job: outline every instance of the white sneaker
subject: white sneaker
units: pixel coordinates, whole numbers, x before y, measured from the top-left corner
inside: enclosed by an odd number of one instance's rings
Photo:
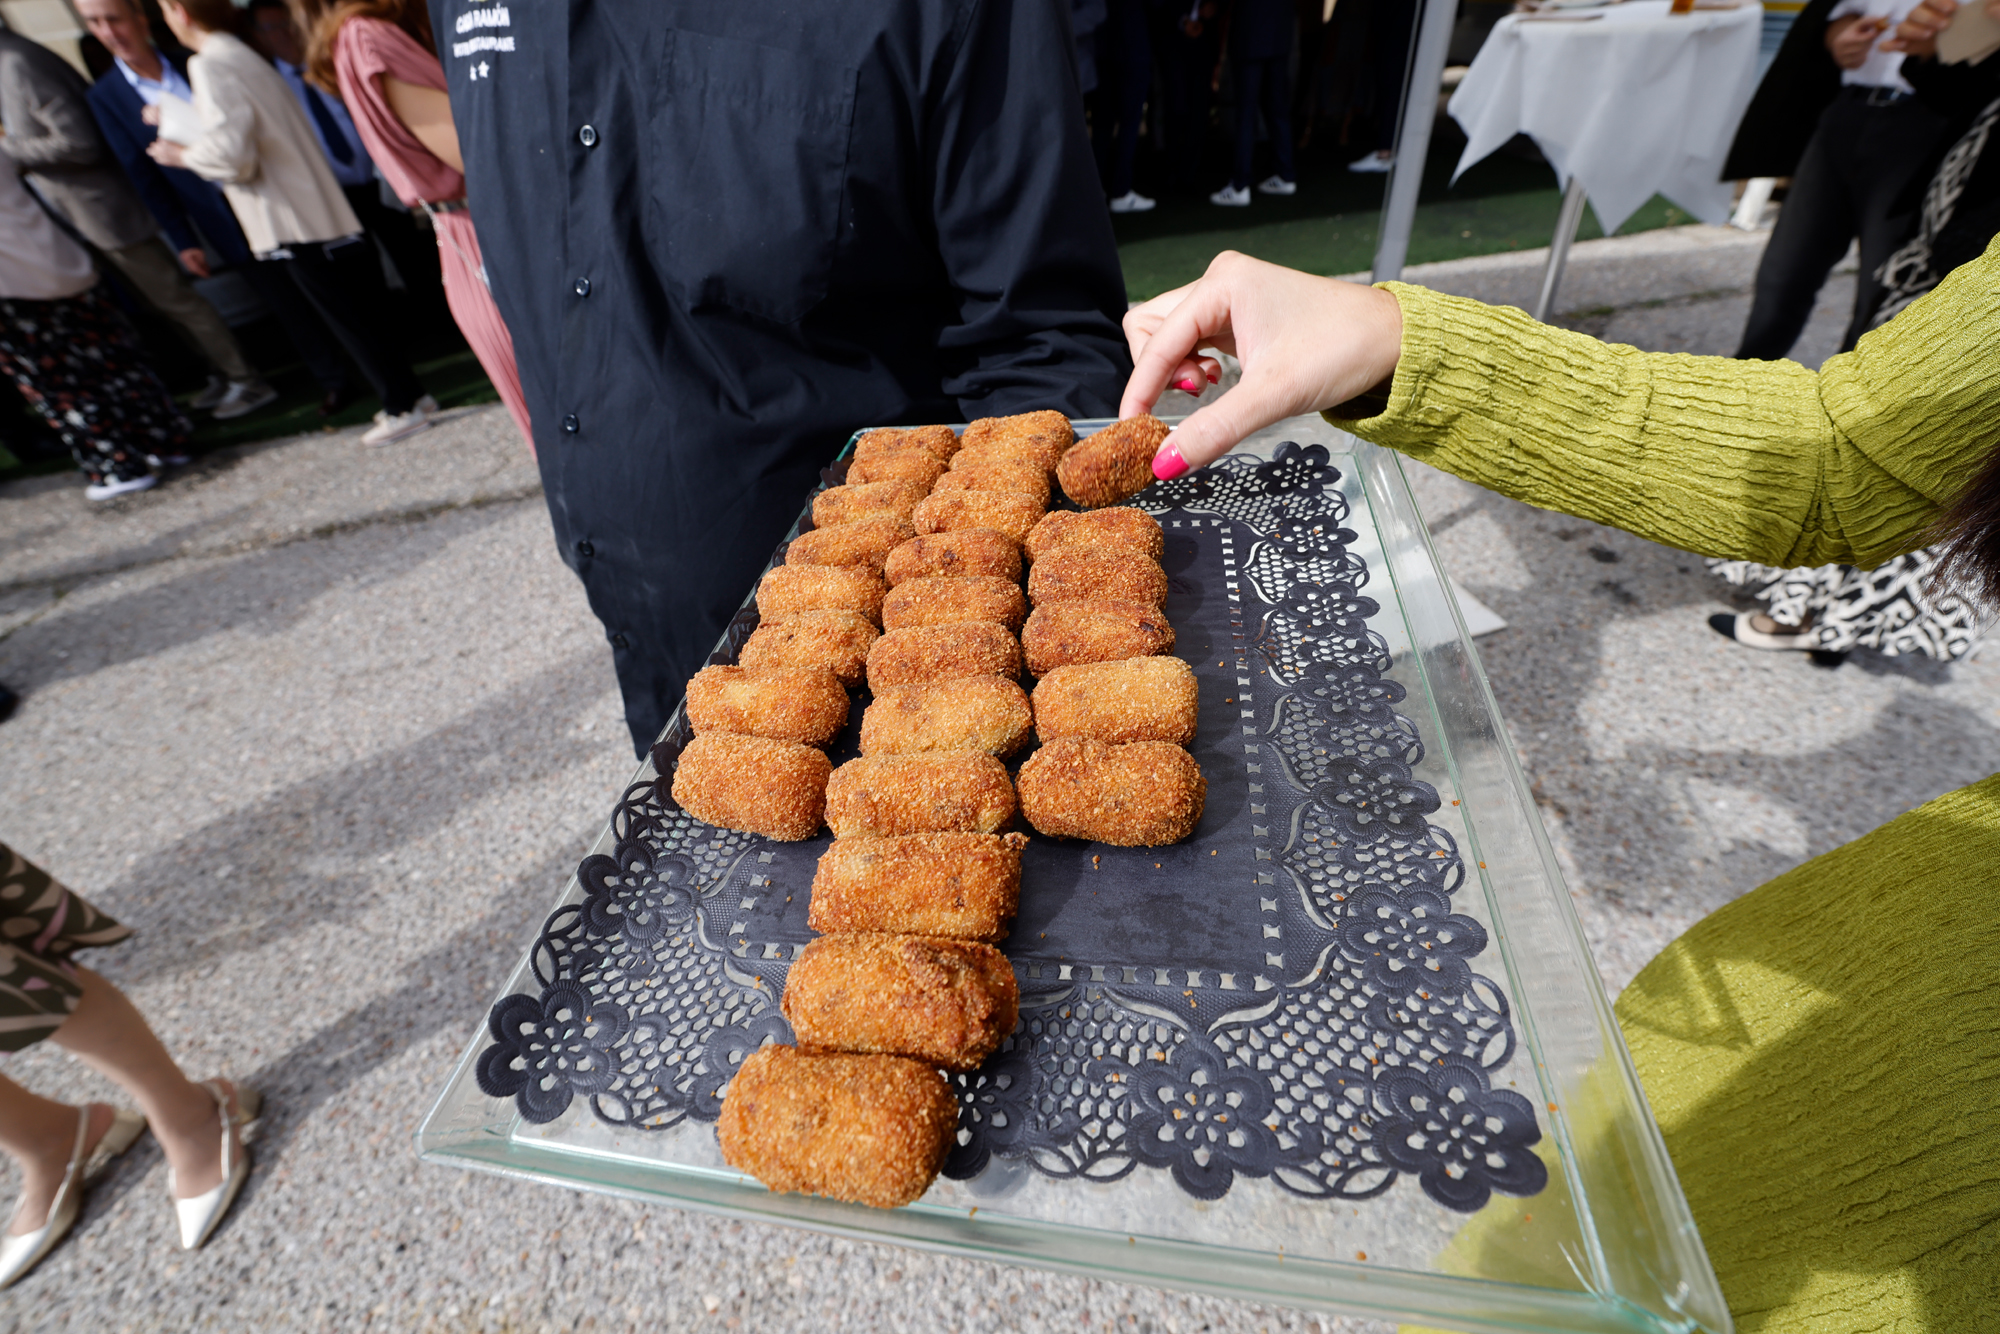
[[[86,499],[92,501],[105,501],[122,495],[152,489],[158,482],[157,476],[149,473],[127,480],[112,479],[101,483],[87,484],[85,491]]]
[[[1296,194],[1298,188],[1296,182],[1284,179],[1281,175],[1274,174],[1256,187],[1260,194],[1278,196],[1291,196]]]
[[[1150,211],[1156,207],[1156,201],[1132,190],[1109,201],[1109,208],[1112,213],[1118,214]]]
[[[375,423],[361,438],[363,443],[369,445],[385,444],[428,429],[433,424],[432,417],[439,411],[439,406],[432,395],[425,394],[406,412],[398,414],[379,411],[375,414]]]
[[[1395,163],[1393,157],[1385,157],[1375,154],[1371,154],[1365,157],[1349,163],[1347,168],[1350,172],[1366,174],[1386,173],[1390,171]]]
[[[1239,188],[1226,186],[1208,196],[1212,205],[1231,207],[1243,207],[1251,204],[1251,191],[1247,186]]]
[[[228,420],[245,415],[275,400],[278,396],[276,389],[261,379],[230,383],[225,392],[215,405],[212,415],[216,420]]]
[[[222,401],[230,387],[229,383],[224,377],[211,375],[206,386],[189,404],[190,410],[199,411],[213,408]]]

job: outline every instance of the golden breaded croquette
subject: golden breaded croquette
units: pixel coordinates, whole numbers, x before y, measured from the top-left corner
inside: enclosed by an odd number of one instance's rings
[[[957,576],[988,575],[1019,582],[1022,566],[1020,545],[995,529],[973,527],[915,537],[891,550],[885,565],[886,580],[891,588],[911,578],[931,576]]]
[[[681,752],[670,788],[673,797],[692,817],[717,827],[761,834],[778,841],[798,841],[812,837],[820,829],[831,765],[823,751],[799,743],[713,731],[694,737]]]
[[[881,838],[838,839],[820,857],[811,889],[808,925],[821,933],[872,932],[941,937],[996,943],[1005,938],[1018,907],[1022,851],[1029,843],[1027,835],[948,832]]]
[[[761,619],[778,619],[805,611],[851,611],[880,625],[881,606],[886,588],[879,573],[866,566],[787,565],[769,570],[760,582],[756,602]]]
[[[1003,625],[993,622],[961,622],[899,629],[880,636],[869,653],[867,678],[871,690],[879,692],[895,686],[985,675],[1018,678],[1023,668],[1019,639]]]
[[[955,1143],[959,1111],[957,1098],[934,1065],[886,1055],[804,1054],[789,1046],[769,1045],[746,1057],[728,1084],[716,1130],[724,1161],[775,1191],[806,1193],[882,1209],[913,1203],[927,1191]]]
[[[953,754],[859,757],[836,768],[827,785],[827,819],[837,839],[951,831],[994,833],[1006,827],[1015,815],[1016,797],[1004,764],[987,754],[959,753]]]
[[[1017,630],[1027,615],[1026,599],[1019,585],[997,576],[933,576],[906,580],[887,592],[879,609],[884,627],[891,630],[968,621],[991,621]]]
[[[908,520],[915,504],[925,496],[926,490],[906,481],[890,480],[862,484],[831,487],[820,492],[812,501],[812,518],[815,526],[821,528],[868,519],[885,517]]]
[[[1036,608],[1020,632],[1024,658],[1029,674],[1039,677],[1058,666],[1150,656],[1171,651],[1176,639],[1173,627],[1157,607],[1109,600],[1055,602]]]
[[[1077,505],[1091,509],[1115,505],[1141,492],[1154,481],[1151,462],[1170,429],[1150,413],[1118,421],[1078,443],[1062,459],[1056,471],[1064,491]]]
[[[853,456],[854,461],[862,461],[880,453],[895,452],[920,447],[942,461],[948,461],[960,448],[961,442],[956,432],[943,424],[906,428],[880,428],[864,433],[856,443]]]
[[[962,442],[964,447],[974,447],[1000,441],[1044,441],[1053,445],[1059,453],[1070,448],[1076,437],[1069,420],[1063,413],[1053,410],[1042,410],[1013,416],[981,418],[968,424]]]
[[[689,681],[686,691],[687,718],[695,733],[738,733],[822,747],[838,735],[847,721],[849,698],[832,671],[824,666],[750,668],[718,665],[704,668]]]
[[[938,752],[979,751],[1004,758],[1017,752],[1032,730],[1033,717],[1027,695],[1015,682],[996,674],[934,682],[893,686],[877,691],[863,715],[859,744],[862,755],[912,754]]]
[[[916,487],[920,495],[928,493],[947,469],[945,462],[921,446],[912,446],[902,449],[874,453],[865,461],[858,458],[851,463],[845,478],[846,485],[859,485],[889,481],[902,481]]]
[[[810,530],[791,541],[784,557],[786,565],[866,566],[879,571],[884,567],[890,552],[913,537],[913,529],[908,520],[885,516]]]
[[[880,633],[868,619],[856,613],[843,611],[808,611],[762,622],[740,649],[738,663],[746,668],[820,666],[830,669],[843,686],[851,689],[863,682],[867,658]]]
[[[1032,460],[976,459],[962,466],[952,468],[935,481],[932,494],[961,491],[1014,492],[1032,496],[1043,509],[1047,508],[1051,493],[1048,473]]]
[[[1066,737],[1044,744],[1019,768],[1019,798],[1024,816],[1038,831],[1049,836],[1078,838],[1120,846],[1161,846],[1187,838],[1202,816],[1207,782],[1191,754],[1176,744],[1148,741],[1114,745],[1082,737]]]
[[[953,458],[950,471],[957,471],[981,467],[1025,468],[1040,472],[1044,477],[1053,476],[1063,455],[1062,450],[1052,441],[1037,439],[995,439],[965,448]]]
[[[1046,507],[1027,494],[1011,492],[952,491],[933,494],[916,504],[911,515],[917,534],[922,535],[972,528],[994,529],[1018,544],[1045,512]]]
[[[1030,562],[1054,550],[1084,550],[1096,553],[1129,552],[1160,560],[1164,552],[1164,534],[1157,520],[1143,511],[1127,505],[1091,511],[1053,511],[1040,520],[1024,542],[1024,555]]]
[[[1186,745],[1195,738],[1198,721],[1198,681],[1189,665],[1180,658],[1165,655],[1055,667],[1046,673],[1035,687],[1032,697],[1036,733],[1043,743],[1065,737],[1084,737],[1111,744],[1157,741]]]
[[[989,943],[887,934],[837,934],[808,943],[789,969],[780,1007],[803,1051],[826,1050],[906,1056],[957,1071],[976,1070],[1014,1029],[1018,1016],[1018,985],[1007,959]]]
[[[1031,567],[1026,587],[1029,600],[1038,606],[1053,602],[1101,599],[1129,602],[1154,607],[1163,606],[1168,593],[1168,580],[1159,563],[1150,557],[1129,553],[1099,553],[1060,550],[1046,554]]]

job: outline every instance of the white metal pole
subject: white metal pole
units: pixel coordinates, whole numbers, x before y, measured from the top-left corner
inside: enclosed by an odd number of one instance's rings
[[[1533,315],[1537,321],[1546,321],[1553,306],[1569,253],[1581,220],[1587,194],[1580,181],[1572,177],[1566,187]]]
[[[1372,274],[1374,282],[1398,279],[1404,268],[1452,30],[1456,18],[1457,0],[1424,0],[1406,78],[1393,162],[1385,187],[1385,199]]]

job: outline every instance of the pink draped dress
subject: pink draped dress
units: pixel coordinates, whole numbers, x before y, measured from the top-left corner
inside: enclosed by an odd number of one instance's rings
[[[464,204],[465,186],[462,174],[426,149],[388,107],[378,76],[387,75],[409,84],[447,91],[445,76],[437,56],[396,25],[379,19],[353,17],[345,20],[336,36],[333,53],[340,94],[369,153],[394,192],[408,205],[457,203],[457,210],[431,214],[439,242],[443,286],[453,317],[532,451],[533,439],[510,334],[485,283],[478,239]]]

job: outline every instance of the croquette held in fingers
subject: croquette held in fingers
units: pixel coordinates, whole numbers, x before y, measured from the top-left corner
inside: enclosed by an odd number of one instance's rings
[[[1105,600],[1052,602],[1036,608],[1020,632],[1027,671],[1038,678],[1057,666],[1150,656],[1171,651],[1176,639],[1173,628],[1159,608],[1133,603]]]
[[[1019,770],[1019,795],[1024,816],[1039,832],[1054,837],[1078,838],[1120,846],[1159,846],[1181,841],[1192,833],[1203,811],[1206,781],[1194,759],[1182,747],[1164,742],[1142,742],[1114,745],[1076,736],[1048,742],[1035,752]]]
[[[1031,496],[1017,492],[949,491],[934,494],[919,502],[912,511],[912,520],[919,535],[969,528],[992,528],[1019,544],[1043,514],[1046,508]]]
[[[1027,694],[1013,681],[994,674],[930,683],[899,685],[878,690],[863,715],[859,744],[863,756],[975,751],[1006,758],[1020,749],[1032,731],[1033,717]]]
[[[991,622],[958,622],[949,624],[898,629],[880,636],[869,653],[867,669],[870,689],[879,692],[894,686],[988,675],[1018,678],[1023,669],[1019,639],[1002,624]]]
[[[809,926],[821,933],[869,932],[942,937],[996,943],[1005,938],[1018,907],[1022,851],[1028,844],[1027,835],[947,832],[879,838],[840,839],[831,844],[818,862],[810,895]]]
[[[882,600],[887,589],[879,573],[865,565],[784,565],[768,571],[760,582],[756,602],[761,620],[778,620],[804,611],[847,611],[860,615],[879,626]]]
[[[1032,460],[990,460],[982,459],[951,469],[935,481],[932,494],[962,491],[1014,492],[1032,496],[1046,510],[1051,494],[1049,474]]]
[[[747,668],[717,665],[704,668],[689,681],[686,693],[687,722],[696,733],[724,732],[757,736],[822,747],[838,735],[848,719],[848,696],[832,671],[823,666]]]
[[[1018,1018],[1018,987],[1010,964],[994,946],[978,942],[885,934],[827,935],[807,945],[790,967],[780,1007],[802,1049],[888,1054],[922,1059],[956,1072],[977,1069],[1012,1031]]]
[[[824,527],[882,517],[908,520],[914,505],[925,495],[925,490],[905,481],[885,481],[832,487],[820,492],[812,502],[812,517],[815,526]]]
[[[1154,480],[1151,467],[1153,457],[1168,435],[1169,427],[1150,414],[1121,420],[1082,440],[1063,457],[1056,472],[1066,495],[1087,510],[1115,505],[1139,493]]]
[[[1150,557],[1128,553],[1098,553],[1059,550],[1047,553],[1033,564],[1027,582],[1027,596],[1037,607],[1051,602],[1107,599],[1157,607],[1164,606],[1168,591],[1168,579],[1157,561]]]
[[[883,1055],[807,1054],[789,1046],[768,1045],[746,1057],[727,1086],[716,1130],[724,1161],[775,1191],[810,1194],[884,1209],[913,1203],[928,1189],[955,1143],[959,1110],[957,1100],[936,1067],[917,1060]]]
[[[1186,745],[1195,739],[1198,722],[1197,678],[1188,664],[1177,657],[1164,655],[1057,667],[1044,674],[1034,689],[1032,699],[1036,733],[1043,743],[1066,737],[1083,737],[1113,745],[1148,740]]]
[[[935,576],[907,580],[888,591],[879,609],[883,626],[890,630],[973,621],[993,622],[1018,630],[1027,614],[1026,598],[1018,584],[996,576]]]
[[[802,744],[761,737],[718,732],[698,735],[685,746],[678,759],[671,787],[672,798],[693,817],[716,827],[761,834],[778,841],[798,841],[812,837],[821,827],[831,764],[824,752]]]
[[[865,566],[878,571],[883,568],[890,552],[913,536],[913,529],[906,519],[883,517],[813,529],[792,540],[786,550],[786,565]]]
[[[1164,534],[1156,518],[1132,506],[1117,506],[1084,512],[1062,510],[1051,512],[1036,524],[1024,543],[1024,555],[1030,562],[1056,550],[1081,550],[1096,553],[1128,552],[1160,560],[1164,552]]]
[[[739,665],[750,668],[773,667],[822,666],[832,671],[844,687],[853,688],[862,682],[868,656],[880,633],[871,621],[852,611],[809,611],[763,621],[744,644],[738,655]]]
[[[838,767],[827,783],[826,819],[837,838],[888,837],[919,833],[955,831],[993,833],[1008,827],[1016,812],[1015,790],[1003,763],[988,754],[959,753],[860,757]]]
[[[885,565],[886,578],[890,588],[916,577],[990,575],[1018,583],[1022,572],[1021,545],[996,530],[985,528],[969,528],[914,537],[891,550]]]

